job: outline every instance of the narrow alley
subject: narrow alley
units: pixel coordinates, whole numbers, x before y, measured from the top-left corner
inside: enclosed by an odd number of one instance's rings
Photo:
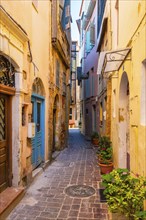
[[[64,149],[44,171],[36,178],[32,184],[28,189],[24,197],[14,210],[11,213],[7,218],[7,220],[48,220],[66,220],[64,219],[73,220],[79,220],[83,219],[90,220],[96,219],[97,220],[108,220],[108,214],[107,207],[106,203],[101,203],[98,189],[101,180],[100,171],[97,165],[96,151],[90,141],[86,141],[78,129],[70,129],[68,148]],[[72,190],[66,187],[77,185],[77,188],[73,187]],[[87,186],[87,189],[81,188],[82,185]]]

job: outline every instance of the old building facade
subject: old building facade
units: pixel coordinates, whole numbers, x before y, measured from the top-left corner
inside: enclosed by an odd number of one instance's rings
[[[50,135],[49,144],[52,148],[53,151],[62,149],[67,145],[68,125],[69,115],[70,95],[70,82],[69,84],[70,76],[70,44],[71,40],[70,31],[70,1],[59,1],[55,0],[57,1],[52,1],[52,34],[51,38],[52,42],[51,52],[52,50],[51,61],[51,73],[49,77],[49,81],[50,85],[49,88],[50,106],[48,114],[49,114],[49,121],[50,129],[49,131]]]
[[[64,139],[67,138],[69,99],[67,92],[67,84],[70,72],[69,70],[70,48],[70,27],[62,28],[68,24],[70,9],[68,5],[68,15],[64,14],[64,8],[66,5],[66,1],[62,2],[62,13],[61,20],[65,18],[65,22],[57,20],[56,27],[57,38],[54,34],[51,17],[54,9],[54,4],[58,4],[57,12],[59,9],[59,1],[36,1],[21,1],[17,2],[3,1],[0,6],[0,118],[1,122],[0,127],[0,171],[1,175],[0,180],[0,193],[10,186],[20,186],[29,184],[32,179],[32,172],[39,166],[45,164],[50,161],[53,147],[55,149],[65,147]],[[63,45],[64,50],[63,53],[60,45]],[[62,132],[66,136],[61,138]]]
[[[113,144],[114,160],[114,166],[128,168],[134,173],[146,175],[146,127],[145,122],[146,108],[145,89],[146,87],[145,82],[146,64],[145,66],[146,52],[146,40],[146,34],[145,30],[146,26],[146,1],[123,1],[117,0],[113,1],[107,0],[99,0],[97,1],[92,1],[86,2],[82,1],[81,6],[81,16],[79,25],[80,29],[81,45],[81,63],[82,71],[80,71],[81,102],[82,104],[81,110],[82,116],[82,132],[88,137],[90,137],[92,131],[94,130],[91,121],[96,121],[97,130],[100,134],[109,136]],[[92,23],[92,19],[94,16],[95,12],[95,54],[93,53],[94,49],[89,47],[91,42],[88,38],[88,25]],[[97,80],[94,86],[89,83],[91,74],[90,69],[93,61],[97,69],[95,71],[95,76],[97,73]],[[91,108],[94,104],[96,107],[96,120],[93,116]],[[95,86],[97,90],[96,94],[91,97],[90,98],[91,90],[96,91],[94,87]],[[88,16],[90,11],[91,18]],[[92,7],[94,3],[96,6]],[[89,116],[90,123],[88,120]],[[123,20],[123,15],[125,16]]]
[[[71,52],[71,75],[70,79],[71,87],[71,101],[70,105],[69,120],[69,127],[78,127],[80,123],[80,86],[78,85],[77,74],[77,69],[79,57],[79,46],[77,41],[72,41]]]
[[[134,174],[138,173],[142,175],[146,175],[146,165],[145,161],[146,155],[146,123],[145,115],[146,113],[145,79],[146,67],[145,63],[146,55],[145,44],[146,34],[145,30],[146,26],[146,1],[138,1],[132,2],[128,1],[124,2],[120,1],[106,1],[101,29],[104,25],[104,21],[106,18],[110,21],[109,28],[109,33],[111,33],[111,38],[110,47],[107,51],[101,50],[98,66],[99,77],[102,76],[106,78],[109,83],[109,87],[107,87],[107,91],[110,96],[110,100],[108,104],[110,107],[110,117],[108,116],[110,130],[109,134],[113,143],[114,155],[114,163],[115,167],[122,167],[130,169]],[[103,37],[103,42],[106,43],[106,42]],[[123,15],[127,16],[123,19]],[[106,33],[104,30],[104,36]]]
[[[92,132],[99,130],[98,126],[97,117],[98,113],[97,108],[98,103],[97,96],[97,62],[98,54],[96,53],[97,33],[97,1],[89,1],[91,2],[82,1],[80,11],[80,18],[79,22],[80,22],[79,28],[80,36],[80,61],[81,69],[79,69],[80,73],[79,79],[81,91],[81,113],[82,133],[85,134],[86,138],[91,138]]]

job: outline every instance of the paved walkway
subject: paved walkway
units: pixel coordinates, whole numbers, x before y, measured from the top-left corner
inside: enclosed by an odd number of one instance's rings
[[[51,165],[40,175],[36,178],[32,185],[28,189],[26,194],[19,204],[7,218],[7,220],[50,220],[94,220],[108,220],[107,207],[105,203],[100,203],[100,199],[98,191],[99,187],[100,179],[100,172],[97,166],[96,152],[91,145],[90,141],[86,141],[80,133],[78,129],[70,129],[69,147],[63,150]],[[67,195],[65,190],[67,186],[74,185],[83,185],[83,184],[94,188],[95,192],[92,196],[88,197],[74,197]],[[85,192],[83,189],[81,192]],[[74,192],[78,192],[78,190]]]

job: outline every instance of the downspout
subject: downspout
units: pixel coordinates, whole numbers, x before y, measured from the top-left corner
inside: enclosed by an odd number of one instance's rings
[[[34,63],[31,49],[30,42],[28,39],[28,47],[29,51],[30,63],[32,63],[34,68],[34,76],[36,76],[36,69],[39,73],[39,70],[35,63]]]

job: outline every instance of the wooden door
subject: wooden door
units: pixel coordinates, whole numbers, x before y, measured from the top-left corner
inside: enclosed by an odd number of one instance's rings
[[[7,115],[8,109],[8,96],[4,95],[0,95],[0,192],[2,192],[8,185],[8,157],[8,149],[9,151],[8,142],[8,119]]]

